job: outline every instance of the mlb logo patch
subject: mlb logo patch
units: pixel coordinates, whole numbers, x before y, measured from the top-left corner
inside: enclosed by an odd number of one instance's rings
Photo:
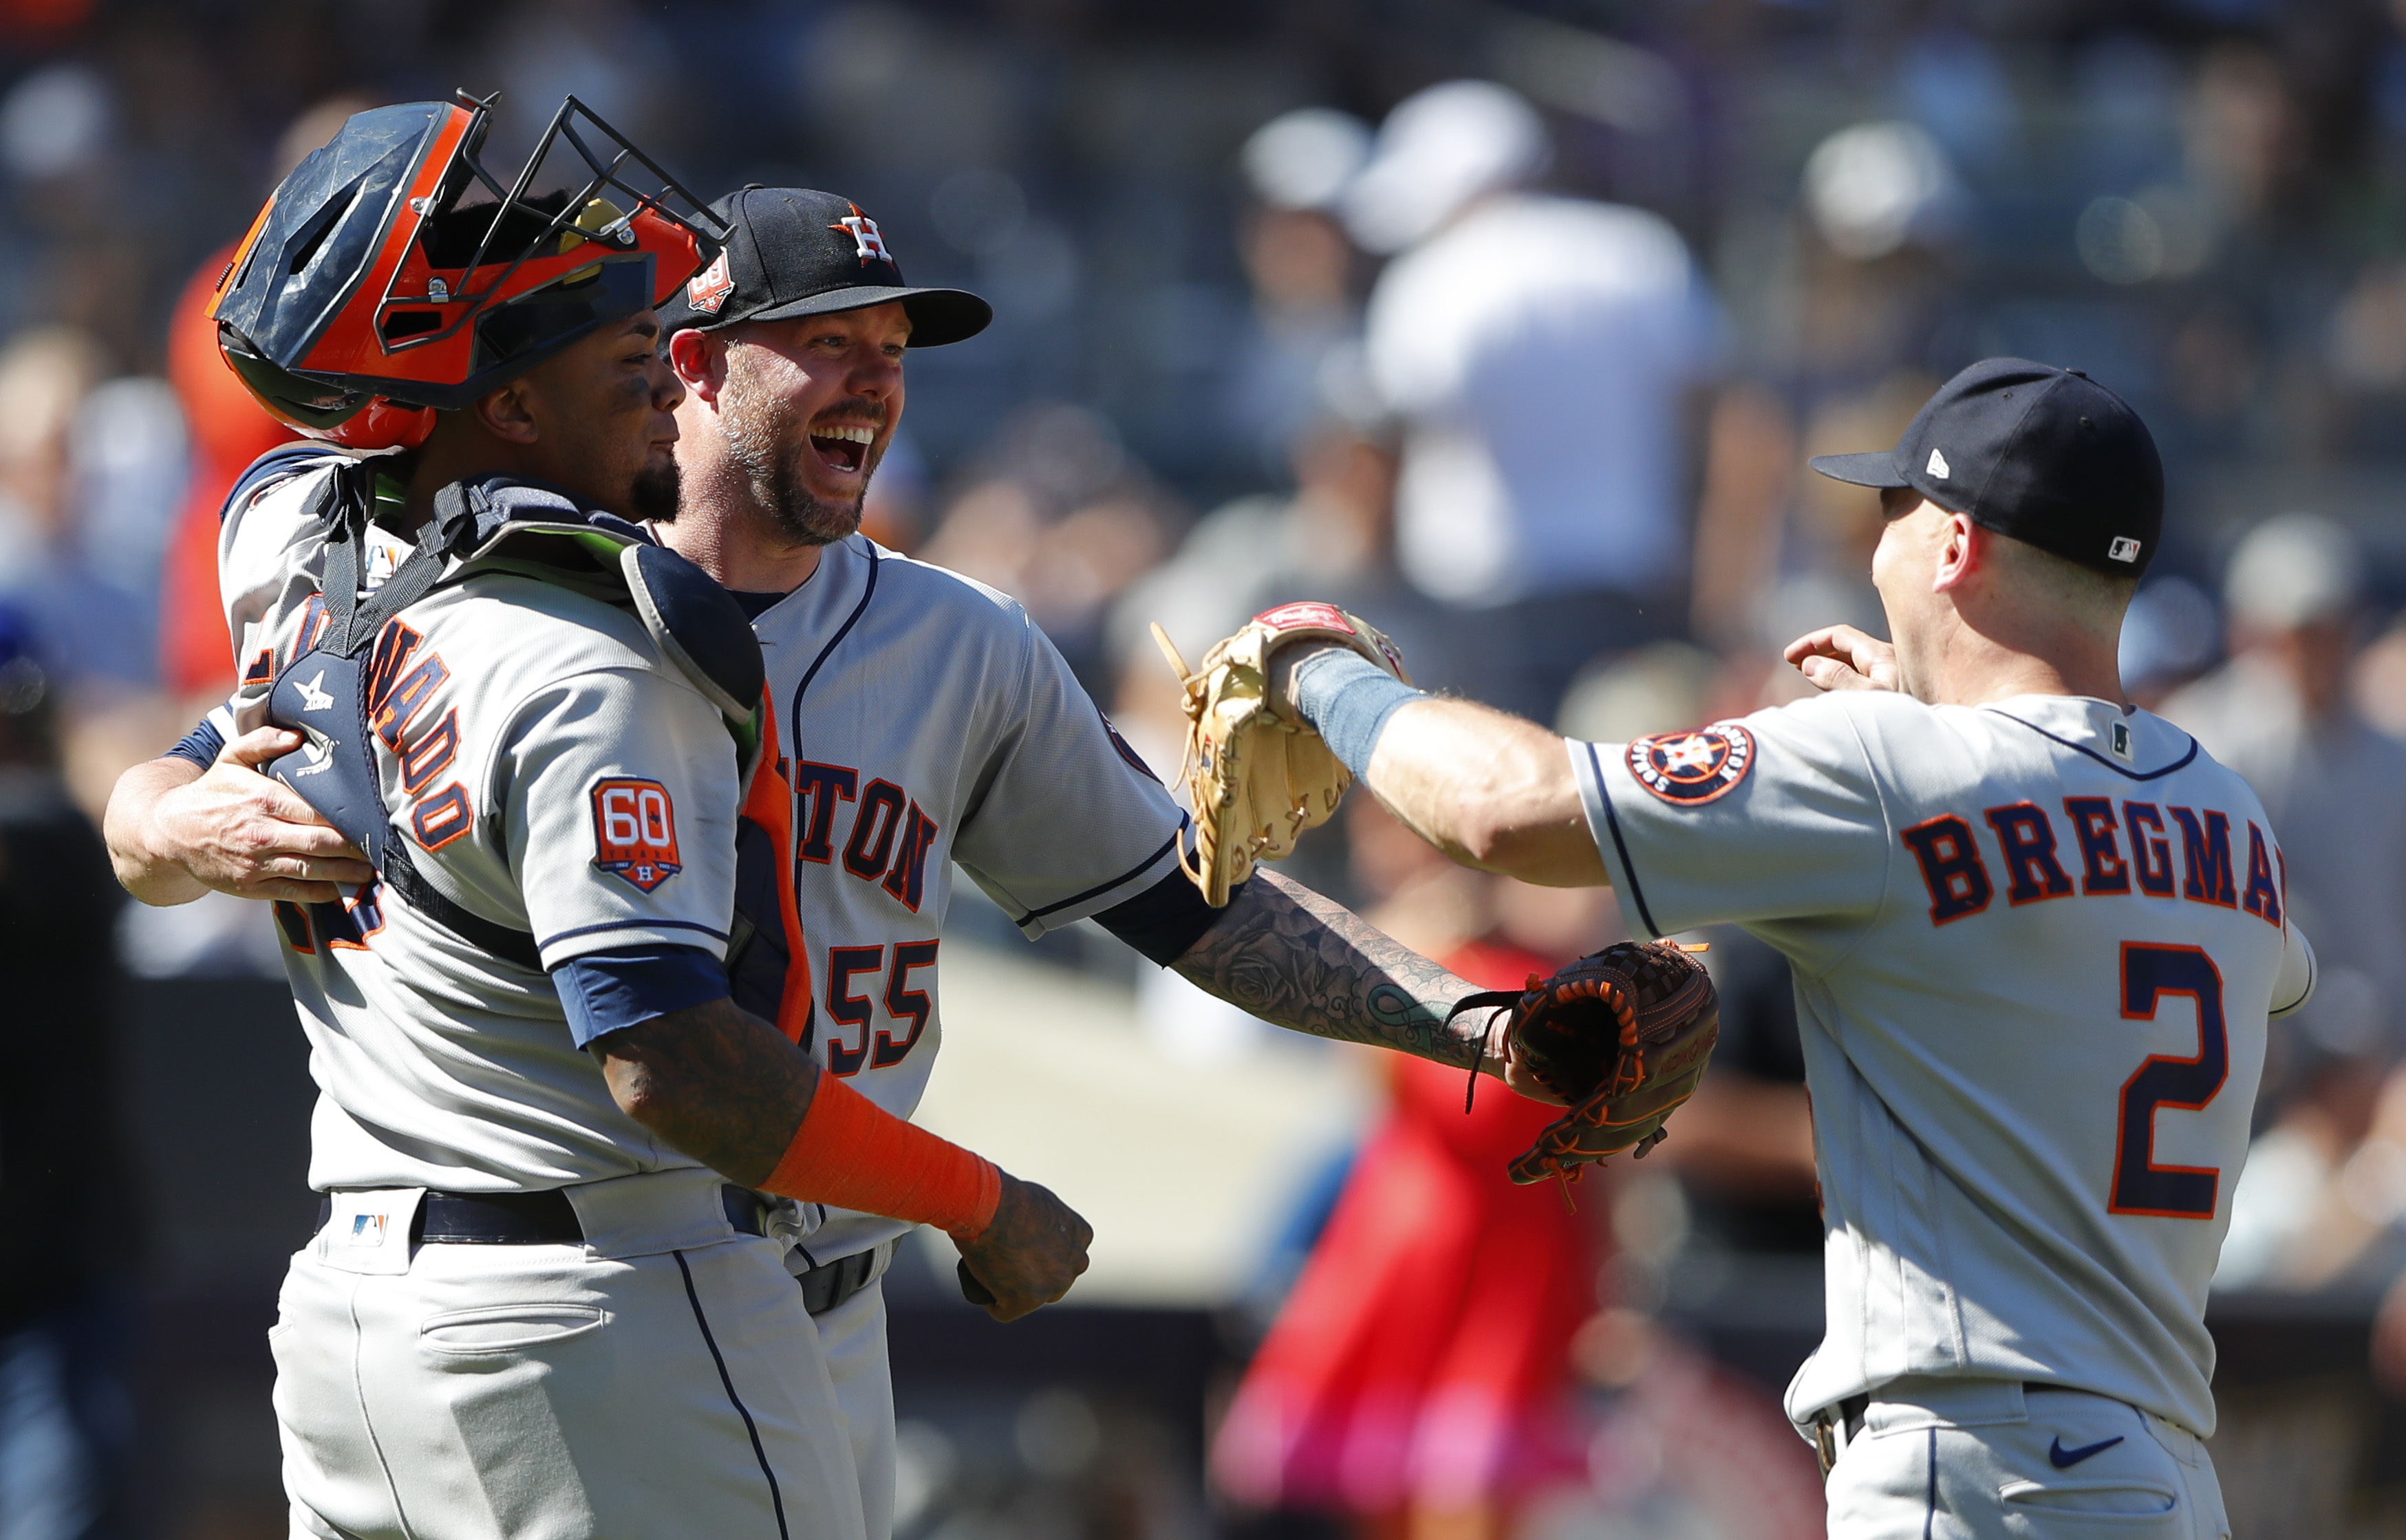
[[[348,1240],[350,1246],[373,1248],[382,1245],[388,1229],[389,1216],[383,1213],[361,1213],[354,1215]]]
[[[612,778],[596,783],[591,795],[597,846],[595,867],[618,876],[647,894],[681,870],[672,797],[659,782],[645,779]]]
[[[2134,538],[2124,536],[2114,537],[2109,547],[2108,558],[2114,561],[2127,563],[2135,562],[2142,548],[2142,542]]]

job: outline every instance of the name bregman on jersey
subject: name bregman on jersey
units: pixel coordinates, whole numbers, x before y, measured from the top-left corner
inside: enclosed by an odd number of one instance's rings
[[[2141,895],[2245,911],[2278,930],[2283,924],[2286,860],[2254,821],[2246,820],[2246,873],[2243,889],[2235,869],[2232,820],[2222,811],[2100,797],[2067,797],[2061,799],[2082,870],[2076,892],[2084,897]],[[1915,857],[1929,894],[1931,924],[1943,926],[1988,909],[1997,888],[1972,822],[1947,812],[1904,829],[1900,837]],[[2024,801],[1985,809],[1981,815],[1997,843],[2009,907],[2068,897],[2075,893],[2074,882],[2059,855],[2058,831],[2049,812],[2035,802]],[[2175,830],[2182,849],[2177,872],[2170,847]]]

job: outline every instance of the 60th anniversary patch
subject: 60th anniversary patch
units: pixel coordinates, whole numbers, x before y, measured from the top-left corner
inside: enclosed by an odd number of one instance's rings
[[[1716,800],[1734,788],[1751,770],[1756,747],[1749,731],[1735,723],[1725,723],[1691,731],[1660,734],[1635,740],[1627,746],[1626,762],[1631,774],[1658,798],[1677,805],[1699,805]]]

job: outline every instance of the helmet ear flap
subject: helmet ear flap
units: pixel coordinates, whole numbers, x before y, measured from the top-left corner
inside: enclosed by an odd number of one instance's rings
[[[430,435],[436,417],[433,408],[419,407],[293,374],[267,360],[233,327],[219,326],[219,355],[251,395],[267,412],[310,437],[358,449],[416,448]]]

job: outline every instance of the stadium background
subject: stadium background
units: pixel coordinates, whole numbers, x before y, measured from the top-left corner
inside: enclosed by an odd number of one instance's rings
[[[1593,736],[1677,727],[1776,697],[1776,644],[1809,623],[1862,616],[1866,511],[1794,475],[1804,452],[1883,443],[1933,382],[1979,355],[2017,352],[2085,369],[2135,403],[2165,449],[2172,518],[2124,662],[2139,692],[2272,728],[2278,763],[2406,765],[2406,7],[2367,0],[1012,0],[997,4],[621,3],[617,0],[7,0],[0,30],[0,716],[41,728],[0,733],[0,791],[58,783],[94,816],[117,771],[175,738],[227,669],[206,587],[206,510],[248,430],[170,346],[177,304],[333,106],[500,89],[514,148],[573,92],[707,197],[743,181],[836,189],[877,219],[912,279],[980,290],[998,318],[977,343],[913,357],[909,422],[871,512],[884,537],[1019,594],[1158,766],[1164,675],[1132,633],[1206,572],[1268,581],[1246,531],[1352,528],[1366,552],[1349,573],[1426,616],[1438,675],[1489,610],[1396,575],[1391,552],[1394,454],[1432,425],[1365,394],[1355,339],[1381,261],[1245,146],[1283,112],[1328,106],[1369,123],[1434,82],[1479,78],[1536,105],[1551,145],[1537,188],[1653,211],[1688,244],[1718,317],[1658,378],[1560,379],[1559,390],[1678,389],[1691,406],[1655,449],[1681,469],[1673,620],[1592,662],[1544,713]],[[968,900],[946,951],[951,1041],[927,1116],[1056,1187],[1097,1221],[1097,1269],[1066,1307],[1006,1333],[946,1296],[932,1247],[895,1275],[907,1536],[1335,1534],[1352,1519],[1246,1505],[1206,1479],[1203,1448],[1386,1091],[1363,1058],[1271,1038],[1162,986],[1098,932],[1029,947]],[[50,1534],[7,1497],[44,1452],[40,1323],[63,1320],[120,1360],[135,1533],[211,1539],[281,1533],[262,1338],[283,1255],[304,1233],[305,1066],[260,915],[231,902],[154,912],[63,911],[59,869],[0,861],[0,1038],[15,1069],[0,1117],[0,1534]],[[2326,1006],[2277,1043],[2253,1225],[2215,1302],[2228,1427],[2217,1443],[2241,1534],[2396,1533],[2406,1528],[2406,1455],[2373,1322],[2406,1254],[2406,1102],[2387,1079],[2406,1045],[2380,948],[2338,962]],[[1815,1334],[1819,1289],[1790,1169],[1694,1158],[1594,1201],[1600,1312],[1566,1351],[1564,1429],[1582,1453],[1519,1532],[1566,1536],[1797,1533],[1795,1517],[1709,1494],[1752,1445],[1682,1464],[1645,1437],[1721,1394],[1756,1415]],[[1545,953],[1601,940],[1610,917],[1433,873],[1359,816],[1307,847],[1306,874],[1413,935]],[[2406,926],[2385,886],[2405,774],[2357,777],[2296,812],[2374,841],[2323,874],[2374,937]],[[1728,1095],[1786,1095],[1774,979],[1732,990],[1748,1036]]]

